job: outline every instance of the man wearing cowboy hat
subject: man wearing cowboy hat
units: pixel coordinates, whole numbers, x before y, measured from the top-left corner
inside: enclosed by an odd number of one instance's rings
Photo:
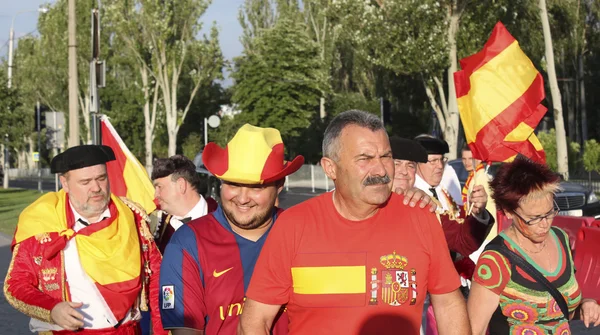
[[[191,221],[177,230],[165,250],[160,281],[161,298],[160,305],[164,327],[171,330],[173,334],[235,334],[245,298],[245,293],[257,259],[267,236],[281,211],[275,205],[278,195],[282,190],[286,176],[295,172],[303,165],[304,157],[298,156],[289,162],[284,159],[284,145],[278,130],[271,128],[261,128],[247,124],[241,127],[224,149],[213,143],[209,143],[203,152],[202,158],[206,168],[222,181],[221,192],[221,203],[215,212]],[[273,326],[273,334],[287,334],[287,316],[283,314]]]
[[[166,334],[162,326],[158,309],[158,280],[161,257],[148,228],[148,219],[143,209],[125,198],[119,198],[111,194],[107,173],[106,163],[116,159],[111,147],[98,145],[83,145],[70,148],[52,159],[50,172],[59,173],[63,190],[45,194],[24,210],[20,215],[12,246],[13,255],[4,284],[5,297],[10,304],[21,312],[32,317],[29,330],[43,334],[61,333],[128,335],[139,333],[140,311],[151,309],[154,334]]]

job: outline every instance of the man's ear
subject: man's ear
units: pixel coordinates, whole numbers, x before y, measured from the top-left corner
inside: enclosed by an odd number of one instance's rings
[[[282,191],[284,187],[285,183],[285,178],[282,179],[277,181],[276,183],[277,195],[279,195]]]
[[[511,212],[504,210],[503,211],[504,215],[509,219],[512,220],[513,218],[513,216]]]
[[[182,177],[181,177],[177,179],[176,184],[177,190],[182,194],[186,192],[188,187],[187,181]]]
[[[60,175],[59,178],[60,181],[63,189],[68,193],[69,191],[68,182],[67,184],[67,179],[64,175]]]
[[[336,162],[332,159],[328,157],[322,157],[320,161],[326,175],[331,179],[335,181],[336,180],[337,168]]]

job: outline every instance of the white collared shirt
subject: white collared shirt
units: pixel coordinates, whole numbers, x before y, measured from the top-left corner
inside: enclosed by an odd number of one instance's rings
[[[99,329],[113,327],[121,320],[117,320],[92,280],[85,272],[80,262],[76,243],[75,239],[70,239],[64,249],[65,283],[68,286],[72,302],[82,302],[84,305],[76,310],[84,316],[84,328],[91,329]],[[94,224],[105,218],[110,218],[110,212],[108,208],[105,210],[96,222],[90,222],[79,214],[71,204],[75,222],[73,229],[76,233],[87,226],[79,221],[82,220],[89,224]],[[60,326],[44,322],[40,320],[32,318],[30,322],[30,329],[32,332],[64,330]],[[140,314],[137,307],[133,317],[131,311],[127,313],[122,323],[123,324],[133,319],[140,319]]]
[[[441,184],[435,187],[435,188],[441,207],[438,207],[437,213],[441,213],[449,210],[450,206],[443,192],[443,188]],[[430,189],[432,186],[430,185],[423,179],[418,175],[416,175],[414,187],[415,187],[423,191],[428,195],[433,198],[433,194]]]
[[[182,226],[183,224],[181,220],[188,217],[194,220],[207,214],[208,213],[208,209],[206,200],[201,196],[196,205],[185,215],[181,217],[173,215],[170,221],[171,226],[176,230]]]

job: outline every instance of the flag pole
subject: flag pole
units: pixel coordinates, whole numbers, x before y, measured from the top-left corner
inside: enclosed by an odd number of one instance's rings
[[[469,209],[467,213],[467,216],[471,215],[474,203],[470,202]],[[488,161],[486,165],[485,172],[484,170],[485,175],[487,175],[491,164],[492,163]],[[473,176],[475,180],[474,179],[473,189],[476,185],[477,187],[477,178],[475,178],[476,170],[476,166],[473,171],[474,171],[474,175]],[[470,199],[470,195],[471,197],[470,193],[468,199]]]

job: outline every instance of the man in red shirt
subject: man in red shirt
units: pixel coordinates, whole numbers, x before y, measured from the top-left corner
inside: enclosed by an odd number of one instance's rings
[[[435,216],[426,209],[402,206],[403,197],[392,193],[392,180],[394,165],[388,136],[380,120],[374,115],[361,111],[351,110],[340,114],[332,120],[324,135],[322,165],[326,173],[335,182],[335,190],[309,200],[285,211],[271,232],[262,250],[250,283],[238,334],[266,334],[281,305],[287,304],[290,334],[418,334],[425,296],[428,291],[435,306],[439,327],[447,330],[446,334],[470,334],[464,299],[459,291],[460,281],[448,253],[443,231]]]

